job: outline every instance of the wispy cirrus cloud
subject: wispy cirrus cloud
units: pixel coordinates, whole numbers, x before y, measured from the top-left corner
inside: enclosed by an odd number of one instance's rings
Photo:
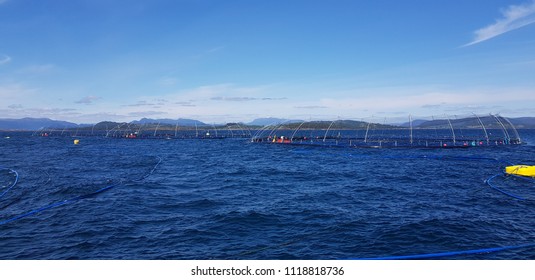
[[[162,77],[158,80],[157,84],[161,86],[166,87],[175,85],[179,82],[178,78],[175,77],[165,76],[163,77]]]
[[[46,107],[31,107],[27,108],[19,104],[14,104],[9,106],[8,105],[8,109],[0,109],[0,115],[7,117],[14,118],[19,118],[31,116],[34,117],[46,117],[63,120],[72,118],[70,117],[81,115],[76,109],[70,108]]]
[[[86,96],[79,100],[74,103],[81,104],[89,105],[91,104],[95,101],[101,99],[100,97],[94,96]]]
[[[303,106],[294,106],[294,108],[299,109],[323,109],[328,108],[327,106],[313,105],[307,105]]]
[[[265,97],[260,98],[254,97],[239,97],[241,96],[235,97],[225,97],[218,96],[210,98],[211,100],[220,101],[230,101],[241,102],[246,101],[265,100],[284,100],[288,98],[284,97],[277,98]]]
[[[9,63],[11,61],[11,57],[7,55],[3,54],[0,54],[0,65]],[[0,0],[0,4],[2,3],[1,1],[3,0]]]
[[[158,108],[161,106],[163,106],[169,103],[169,101],[165,99],[161,98],[157,99],[155,99],[151,102],[144,100],[140,100],[136,102],[138,103],[129,104],[125,105],[121,105],[121,106],[126,107],[149,107]]]
[[[495,23],[474,31],[474,37],[472,41],[462,46],[464,47],[476,44],[490,39],[510,31],[535,23],[535,0],[530,1],[530,2],[519,5],[511,5],[502,11],[502,18],[497,19]]]
[[[142,100],[138,101],[139,102],[133,104],[123,105],[121,106],[132,107],[142,107],[149,106],[153,106],[157,105],[155,103],[151,103],[145,100]]]
[[[15,102],[20,102],[20,100],[24,100],[33,98],[38,93],[38,89],[33,88],[29,88],[22,84],[10,84],[4,85],[0,84],[0,102],[6,102],[12,100],[19,100]]]
[[[220,101],[233,101],[237,102],[248,101],[258,100],[257,98],[249,97],[224,97],[218,96],[216,97],[212,97],[211,100]]]
[[[196,105],[191,102],[193,101],[177,101],[179,102],[175,102],[174,104],[184,107],[196,107]]]
[[[22,104],[12,104],[7,107],[10,109],[17,110],[22,109],[24,108]]]
[[[134,112],[130,112],[129,111],[128,116],[135,117],[139,117],[156,116],[164,115],[167,113],[164,111],[138,111]]]

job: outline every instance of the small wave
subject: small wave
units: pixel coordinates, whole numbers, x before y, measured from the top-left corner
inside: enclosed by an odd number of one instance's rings
[[[252,227],[273,226],[280,223],[280,216],[275,214],[267,213],[262,213],[252,210],[241,212],[237,211],[233,211],[226,213],[221,213],[213,216],[213,220],[222,225],[231,225],[229,226],[238,225],[243,226]]]

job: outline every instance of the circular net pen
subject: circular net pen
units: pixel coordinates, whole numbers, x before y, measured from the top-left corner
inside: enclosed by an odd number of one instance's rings
[[[203,125],[182,124],[178,122],[174,124],[166,123],[127,123],[101,122],[90,126],[71,128],[57,129],[51,128],[44,128],[33,133],[33,135],[44,136],[70,136],[74,137],[93,136],[98,136],[112,138],[147,139],[213,139],[238,138],[249,139],[252,135],[249,127],[241,123],[232,123],[213,125],[201,124]]]
[[[410,116],[408,122],[395,124],[389,123],[386,119],[381,122],[360,120],[311,121],[297,122],[285,122],[265,126],[254,133],[251,142],[260,143],[348,147],[371,147],[375,148],[388,147],[420,147],[443,148],[517,145],[522,144],[519,134],[513,125],[507,118],[497,115],[478,116],[473,115],[468,117],[456,118],[444,117],[438,118],[433,117],[425,120],[413,120]]]

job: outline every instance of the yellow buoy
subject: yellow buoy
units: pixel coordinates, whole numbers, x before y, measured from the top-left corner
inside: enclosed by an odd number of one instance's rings
[[[513,166],[506,166],[505,169],[505,173],[515,175],[524,176],[535,177],[535,166],[519,165],[515,165]]]
[[[78,145],[80,141],[79,139],[74,139],[73,143],[75,144],[73,145]]]

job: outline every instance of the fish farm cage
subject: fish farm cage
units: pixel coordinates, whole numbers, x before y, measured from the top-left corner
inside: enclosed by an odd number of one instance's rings
[[[236,138],[250,139],[253,134],[248,126],[238,123],[229,123],[222,125],[203,125],[197,126],[162,123],[148,123],[144,124],[128,123],[101,122],[94,125],[74,128],[44,128],[34,132],[33,136],[46,136],[44,137],[57,136],[85,137],[92,136],[114,138],[141,139],[213,139]]]
[[[230,123],[218,125],[186,125],[163,123],[128,123],[102,122],[88,126],[69,128],[44,128],[33,132],[33,136],[58,137],[62,136],[79,137],[87,137],[91,136],[124,139],[225,139],[229,138],[246,139],[254,143],[352,147],[440,147],[444,148],[519,145],[523,143],[514,125],[506,117],[491,114],[486,116],[450,117],[418,119],[414,120],[410,116],[405,123],[389,122],[385,119],[381,121],[367,120],[301,121],[290,121],[275,123],[261,127],[237,123]]]
[[[429,120],[413,120],[410,116],[408,122],[400,124],[388,124],[386,120],[382,122],[349,120],[321,121],[286,122],[268,125],[257,131],[251,138],[251,142],[258,143],[347,147],[368,147],[372,148],[391,147],[433,147],[447,148],[515,145],[522,144],[519,134],[512,123],[505,117],[493,114],[486,116],[474,116],[459,118],[433,118]]]

